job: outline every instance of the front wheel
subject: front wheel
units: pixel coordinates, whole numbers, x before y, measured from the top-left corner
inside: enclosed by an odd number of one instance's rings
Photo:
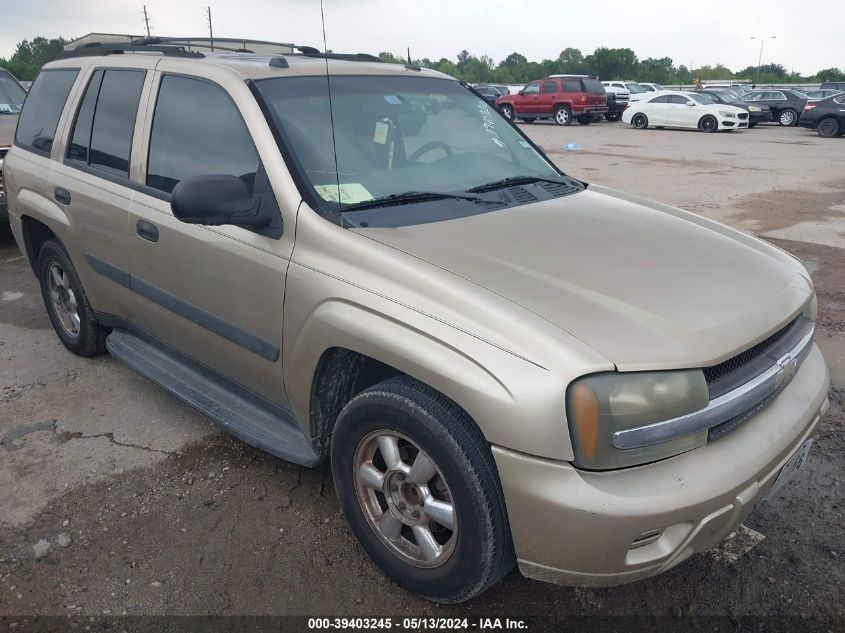
[[[791,109],[786,109],[780,112],[778,121],[781,126],[789,127],[793,126],[797,123],[798,119],[797,112]]]
[[[103,353],[105,349],[105,340],[109,330],[99,325],[70,258],[61,244],[53,239],[45,241],[39,253],[37,268],[43,300],[49,317],[55,331],[66,348],[78,356],[89,357]]]
[[[638,113],[633,117],[631,121],[631,125],[636,129],[646,129],[648,126],[648,119],[646,115],[642,113]]]
[[[499,111],[502,115],[502,116],[510,121],[514,121],[514,111],[512,106],[506,104],[499,107]]]
[[[503,495],[490,447],[467,414],[436,391],[406,376],[387,380],[356,395],[340,414],[332,439],[331,452],[332,471],[339,503],[353,532],[371,559],[397,584],[432,601],[447,603],[463,602],[485,591],[513,567],[514,559]]]
[[[825,118],[817,125],[817,132],[821,137],[830,138],[839,136],[841,132],[841,126],[838,120],[834,118]]]
[[[718,131],[718,121],[715,117],[711,115],[707,115],[702,118],[699,123],[698,127],[700,131],[707,133],[712,133]]]

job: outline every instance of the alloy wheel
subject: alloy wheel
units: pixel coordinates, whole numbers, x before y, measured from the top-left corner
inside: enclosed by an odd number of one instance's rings
[[[49,268],[48,275],[48,286],[50,299],[54,310],[61,326],[69,336],[75,337],[79,335],[80,327],[80,320],[77,299],[70,283],[69,277],[57,262],[52,262]]]
[[[794,123],[795,119],[795,114],[791,111],[788,110],[781,113],[780,117],[780,121],[781,125],[786,126],[790,126]]]
[[[556,122],[560,125],[565,125],[569,122],[570,118],[570,114],[568,109],[564,108],[559,108],[555,114],[555,118]]]
[[[357,497],[365,518],[380,540],[395,554],[405,561],[417,567],[428,568],[438,567],[446,563],[454,552],[458,529],[456,511],[451,493],[441,472],[430,456],[412,440],[403,435],[388,430],[379,430],[366,435],[357,446],[353,463],[355,488]]]

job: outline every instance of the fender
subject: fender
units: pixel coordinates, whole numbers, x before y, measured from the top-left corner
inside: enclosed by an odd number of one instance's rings
[[[325,284],[314,276],[323,277],[318,271],[292,266],[288,279],[287,297],[297,297],[296,306],[289,310],[286,304],[284,365],[285,383],[291,405],[305,431],[310,432],[312,384],[322,355],[331,348],[344,348],[377,360],[436,389],[464,408],[476,422],[489,442],[531,454],[558,459],[572,459],[572,451],[566,427],[564,395],[564,385],[558,384],[554,373],[455,328],[447,326],[423,314],[352,286],[344,285],[347,296],[318,301],[306,311],[301,308],[315,288]]]

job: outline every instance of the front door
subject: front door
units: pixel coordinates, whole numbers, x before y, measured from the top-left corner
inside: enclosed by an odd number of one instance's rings
[[[539,114],[539,105],[540,81],[533,81],[527,85],[515,99],[514,104],[516,113],[521,114]]]
[[[281,234],[281,216],[251,132],[242,117],[234,99],[256,102],[244,86],[224,86],[204,79],[163,71],[164,61],[156,74],[145,125],[146,160],[142,167],[143,184],[130,209],[127,231],[132,282],[140,297],[144,330],[195,360],[277,404],[285,404],[281,357],[283,310],[285,279],[292,246],[292,229]],[[277,232],[228,226],[207,226],[182,222],[171,213],[170,200],[174,186],[186,178],[213,174],[239,176],[262,203],[272,204],[278,219]]]

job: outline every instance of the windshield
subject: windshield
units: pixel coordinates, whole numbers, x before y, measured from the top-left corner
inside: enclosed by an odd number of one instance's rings
[[[662,91],[666,90],[664,86],[657,84],[651,84],[655,91]]]
[[[630,82],[632,83],[626,83],[624,84],[628,89],[630,93],[643,93],[648,91],[637,83]]]
[[[726,91],[720,91],[719,94],[720,98],[725,102],[730,103],[737,103],[741,102],[733,93]]]
[[[267,105],[287,152],[291,155],[305,198],[323,214],[334,214],[372,200],[407,195],[425,193],[429,198],[413,197],[413,201],[431,199],[430,194],[455,194],[499,180],[520,176],[559,180],[566,180],[514,127],[491,107],[454,80],[383,75],[379,76],[332,76],[330,110],[326,76],[291,77],[256,81],[256,86]],[[479,196],[466,196],[452,200],[454,204],[472,207]],[[473,208],[466,213],[478,213],[484,210]]]
[[[21,87],[17,82],[8,72],[0,70],[0,114],[16,114],[20,112],[26,95],[25,91]]]

